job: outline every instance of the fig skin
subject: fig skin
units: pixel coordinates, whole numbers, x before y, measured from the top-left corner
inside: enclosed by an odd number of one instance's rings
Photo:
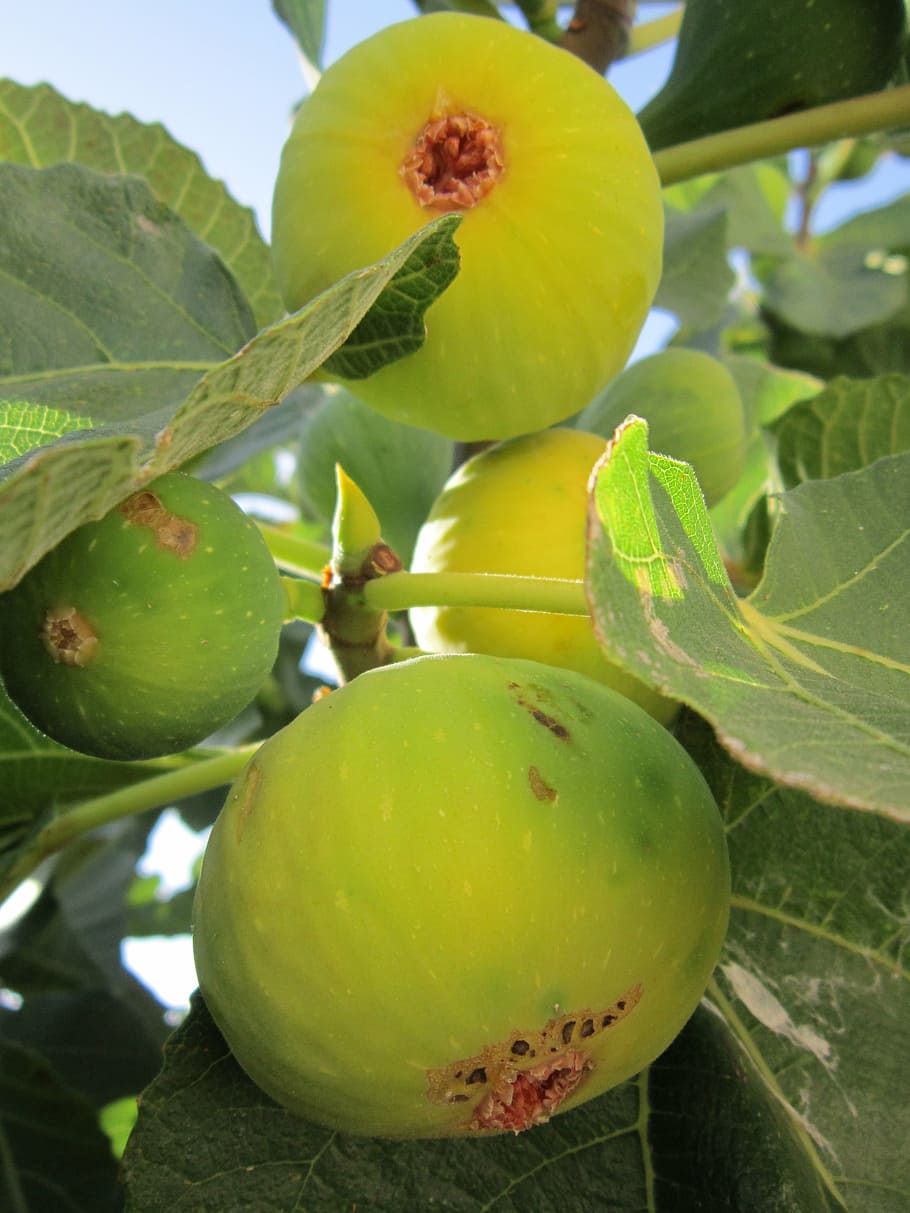
[[[394,1137],[470,1136],[521,1129],[602,1093],[647,1066],[671,1041],[695,1009],[718,957],[728,917],[729,875],[725,835],[716,805],[697,767],[673,737],[637,706],[584,676],[531,662],[467,655],[421,657],[368,672],[320,700],[262,746],[231,790],[207,846],[195,900],[194,948],[201,993],[242,1068],[274,1099],[309,1120],[352,1134]],[[542,1062],[582,1074],[582,1082],[556,1107],[506,1105],[501,1083]],[[493,1087],[513,1121],[498,1119]]]
[[[300,110],[282,156],[273,202],[272,235],[276,278],[288,309],[295,310],[343,276],[380,259],[452,204],[421,205],[401,169],[433,117],[479,116],[493,127],[503,163],[490,190],[467,210],[455,237],[461,256],[460,274],[426,313],[427,339],[422,349],[348,385],[367,403],[394,419],[465,441],[498,439],[542,428],[577,412],[625,364],[651,304],[661,273],[663,221],[659,179],[635,117],[609,83],[573,55],[509,24],[483,17],[440,12],[387,27],[332,64]]]
[[[626,368],[575,420],[578,428],[609,438],[630,413],[648,420],[650,449],[692,464],[709,508],[722,499],[736,484],[746,463],[747,433],[744,409],[736,381],[723,363],[700,350],[676,347],[648,356]]]
[[[11,590],[0,597],[0,667],[9,697],[40,730],[70,748],[99,757],[127,760],[156,757],[194,746],[232,719],[252,699],[275,660],[286,601],[277,570],[259,529],[220,488],[176,471],[155,480],[104,516],[73,531]],[[49,625],[69,648],[69,654],[51,653],[44,638]],[[73,625],[90,639],[81,650]]]
[[[470,458],[451,476],[419,532],[410,570],[417,573],[472,572],[583,579],[585,574],[588,481],[594,465],[607,449],[604,437],[568,428],[556,428],[498,444]],[[425,650],[444,653],[472,652],[526,658],[578,671],[605,684],[638,703],[663,723],[671,721],[679,706],[606,658],[599,644],[589,617],[515,611],[497,607],[413,607],[409,616],[416,641]]]

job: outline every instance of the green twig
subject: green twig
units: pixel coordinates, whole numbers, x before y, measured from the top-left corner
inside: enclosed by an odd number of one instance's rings
[[[799,148],[819,146],[840,138],[874,133],[910,125],[910,84],[730,130],[667,148],[655,153],[654,158],[663,186],[667,186],[712,172],[786,153]]]
[[[553,43],[559,43],[563,36],[564,30],[558,19],[558,0],[517,0],[517,6],[520,10],[531,32]]]
[[[187,797],[233,782],[259,745],[251,745],[220,753],[212,757],[195,761],[181,768],[82,802],[60,813],[35,834],[0,883],[0,904],[48,857],[60,850],[78,837],[116,820],[181,801]]]
[[[589,613],[583,583],[573,580],[503,574],[471,573],[418,573],[398,572],[368,583],[363,588],[364,599],[369,605],[391,611],[408,609],[417,606],[456,606],[489,607],[584,616]]]
[[[279,527],[258,521],[257,525],[263,536],[276,563],[287,571],[319,578],[331,558],[331,552],[328,546],[303,538]]]
[[[677,36],[682,22],[684,6],[680,5],[677,9],[662,16],[632,27],[630,34],[627,55],[633,55],[655,47]]]
[[[300,619],[312,624],[321,623],[325,615],[326,605],[324,592],[320,583],[307,579],[282,576],[281,580],[286,594],[288,605],[286,620]]]

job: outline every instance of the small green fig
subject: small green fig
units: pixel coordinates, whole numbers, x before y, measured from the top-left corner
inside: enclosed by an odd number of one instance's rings
[[[274,562],[257,527],[223,491],[186,474],[174,472],[162,476],[128,498],[103,518],[74,530],[0,600],[0,668],[9,696],[30,720],[53,739],[87,754],[114,759],[148,758],[182,750],[201,741],[230,720],[251,700],[274,663],[286,600]]]
[[[730,371],[720,361],[697,349],[673,348],[654,354],[630,365],[576,418],[578,428],[609,438],[630,413],[648,421],[650,449],[692,464],[709,508],[718,501],[737,483],[745,464],[747,436],[744,408],[737,385]]]
[[[470,1136],[524,1130],[601,1093],[644,1068],[665,1049],[697,1006],[722,947],[729,907],[729,871],[724,831],[718,809],[696,765],[672,736],[636,705],[582,675],[524,661],[467,655],[420,657],[367,672],[321,699],[263,744],[232,788],[208,842],[195,899],[194,948],[201,993],[240,1065],[269,1094],[300,1116],[348,1133],[395,1137]]]
[[[606,441],[600,436],[566,428],[557,428],[503,442],[468,459],[449,479],[418,534],[410,571],[420,573],[494,573],[582,580],[585,574],[588,480],[595,463],[605,453]],[[677,712],[677,705],[605,658],[588,617],[511,610],[502,608],[441,606],[413,608],[409,616],[417,643],[425,650],[444,653],[473,652],[527,658],[581,672],[628,696],[665,723]]]
[[[456,235],[462,262],[457,279],[427,311],[424,347],[352,385],[359,396],[389,417],[461,440],[491,440],[542,428],[579,410],[625,363],[647,313],[661,273],[663,214],[657,173],[633,114],[611,86],[577,57],[525,31],[486,17],[439,13],[388,26],[331,65],[300,109],[283,153],[274,196],[272,235],[277,280],[288,308],[296,309],[351,271],[377,261],[441,212],[458,211],[464,216]]]

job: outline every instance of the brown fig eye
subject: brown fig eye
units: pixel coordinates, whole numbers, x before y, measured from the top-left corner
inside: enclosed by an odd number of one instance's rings
[[[426,339],[421,347],[403,357],[400,345],[374,350],[347,385],[369,404],[391,418],[464,441],[494,440],[545,428],[580,410],[624,366],[649,310],[661,272],[663,219],[659,179],[636,119],[611,85],[576,57],[526,31],[485,17],[438,13],[390,26],[362,43],[329,67],[299,112],[282,156],[273,202],[272,249],[277,279],[288,309],[294,311],[349,273],[378,262],[434,218],[453,213],[462,219],[454,234],[459,256],[458,276],[425,311]],[[407,289],[421,295],[433,280],[433,266]]]

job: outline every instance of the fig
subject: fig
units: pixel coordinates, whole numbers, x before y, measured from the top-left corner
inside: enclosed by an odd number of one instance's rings
[[[464,216],[456,235],[462,265],[455,281],[426,312],[427,338],[421,349],[350,385],[363,400],[392,418],[460,440],[494,440],[541,428],[577,412],[625,363],[648,311],[661,273],[663,216],[659,180],[636,120],[614,88],[579,59],[531,34],[487,17],[440,12],[388,26],[331,65],[300,109],[283,151],[273,201],[272,236],[276,276],[287,307],[295,310],[344,275],[380,259],[438,214],[457,210]]]
[[[647,357],[627,367],[575,420],[579,428],[611,438],[616,427],[631,413],[644,418],[649,424],[649,446],[655,451],[688,462],[694,469],[708,507],[714,505],[737,483],[746,462],[747,428],[742,400],[734,377],[722,362],[699,350],[675,347]]]
[[[410,571],[513,574],[582,580],[585,574],[588,479],[596,461],[604,454],[607,445],[601,436],[567,428],[556,428],[502,442],[471,457],[451,475],[418,534]],[[631,698],[665,723],[678,711],[675,704],[606,658],[599,644],[589,617],[482,607],[440,606],[412,608],[409,618],[418,646],[435,653],[471,652],[527,658],[581,672]]]
[[[0,596],[0,668],[9,696],[34,724],[53,739],[83,753],[113,759],[141,759],[179,751],[198,743],[229,721],[252,699],[274,662],[285,609],[285,597],[276,567],[258,528],[223,491],[188,474],[169,472],[124,500],[100,520],[80,526],[50,552],[11,590]]]
[[[696,1007],[719,955],[729,911],[729,872],[725,836],[717,806],[697,767],[675,739],[635,704],[582,675],[523,660],[457,654],[419,657],[369,671],[319,700],[262,745],[231,789],[208,842],[194,900],[194,950],[201,993],[241,1067],[272,1097],[306,1119],[352,1134],[392,1137],[470,1136],[524,1130],[599,1094],[646,1067],[673,1039]]]
[[[883,89],[898,72],[905,38],[907,17],[904,0],[828,0],[795,4],[790,0],[768,0],[761,4],[732,4],[727,0],[687,0],[672,69],[663,87],[638,115],[653,151],[743,125]]]

